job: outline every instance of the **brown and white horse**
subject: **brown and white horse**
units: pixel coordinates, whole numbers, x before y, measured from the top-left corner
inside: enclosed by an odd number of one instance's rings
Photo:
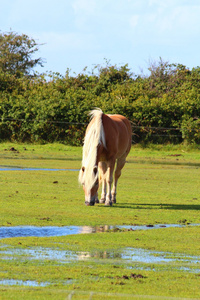
[[[82,167],[79,173],[79,181],[82,185],[85,193],[85,205],[94,205],[95,203],[99,203],[97,191],[99,187],[99,183],[102,182],[102,191],[100,203],[105,203],[105,205],[112,205],[112,203],[116,203],[116,190],[118,178],[120,177],[122,168],[124,167],[126,159],[131,147],[132,133],[130,122],[122,115],[106,115],[99,109],[95,109],[90,112],[91,120],[86,130],[83,148]],[[111,192],[111,187],[113,180],[114,167],[115,171],[114,180],[112,191]],[[116,169],[115,167],[116,162]]]

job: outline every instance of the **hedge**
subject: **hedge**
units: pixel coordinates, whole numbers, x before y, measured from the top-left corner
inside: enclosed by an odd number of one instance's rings
[[[75,76],[70,76],[67,72],[65,77],[58,74],[45,74],[31,79],[25,77],[18,79],[12,75],[0,73],[0,140],[39,142],[45,143],[57,141],[74,145],[81,145],[86,127],[89,120],[88,112],[95,107],[99,107],[106,113],[119,113],[125,115],[133,124],[133,142],[154,142],[158,143],[169,142],[179,143],[184,142],[200,144],[200,67],[189,70],[184,66],[180,65],[161,64],[151,69],[149,76],[141,76],[132,74],[127,65],[120,67],[114,66],[98,67],[94,73],[88,74],[84,72]]]

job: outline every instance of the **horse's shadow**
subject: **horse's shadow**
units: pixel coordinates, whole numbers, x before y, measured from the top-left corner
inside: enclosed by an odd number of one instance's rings
[[[187,205],[183,204],[164,204],[158,203],[160,204],[140,203],[119,203],[115,204],[112,207],[116,209],[137,209],[152,209],[177,210],[200,210],[200,205],[195,205],[191,204]]]

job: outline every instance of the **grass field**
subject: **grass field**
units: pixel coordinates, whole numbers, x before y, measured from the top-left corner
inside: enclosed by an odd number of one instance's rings
[[[64,169],[69,170],[55,171],[34,170],[28,171],[22,170],[14,170],[0,171],[0,227],[25,225],[44,226],[58,226],[77,225],[86,226],[109,225],[131,225],[180,224],[185,226],[178,228],[162,228],[150,230],[132,231],[121,230],[117,231],[99,232],[94,234],[74,235],[44,238],[30,237],[9,238],[0,240],[0,251],[1,255],[0,266],[0,299],[77,299],[124,299],[139,298],[146,299],[195,298],[200,298],[199,284],[200,272],[200,226],[194,224],[200,224],[200,149],[183,146],[150,146],[146,148],[137,145],[133,147],[119,181],[117,203],[111,207],[107,207],[102,204],[91,207],[84,206],[84,195],[82,189],[78,184],[78,170],[81,164],[81,148],[71,147],[59,144],[37,145],[2,143],[0,147],[0,167]],[[135,262],[123,259],[126,249],[138,249],[148,251],[155,251],[154,256],[167,254],[171,259],[169,263]],[[30,259],[30,254],[26,254],[27,249],[41,252],[45,250],[58,251],[59,255],[65,251],[78,255],[79,259],[64,263],[57,259]],[[191,256],[198,259],[191,261],[186,258]],[[20,286],[21,283],[31,282],[36,284],[29,284]],[[183,256],[184,260],[176,259],[177,255]],[[6,284],[9,280],[15,280],[14,284]],[[81,259],[84,254],[88,259]],[[74,295],[69,295],[73,291]]]

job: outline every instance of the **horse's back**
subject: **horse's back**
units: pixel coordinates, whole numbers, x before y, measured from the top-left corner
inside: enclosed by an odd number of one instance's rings
[[[115,114],[117,115],[107,115],[103,114],[102,119],[105,133],[107,149],[112,150],[117,153],[116,157],[118,158],[122,156],[123,155],[128,155],[129,152],[131,147],[132,135],[132,130],[131,125],[128,119],[125,117],[121,115]]]

